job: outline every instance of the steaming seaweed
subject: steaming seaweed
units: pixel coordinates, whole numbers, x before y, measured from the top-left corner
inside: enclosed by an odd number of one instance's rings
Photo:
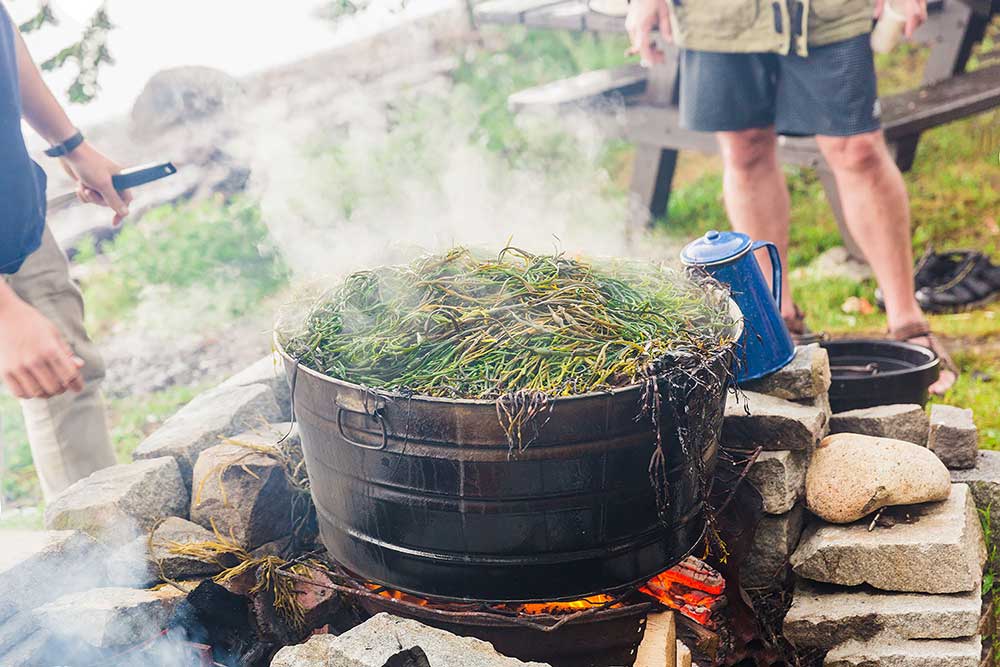
[[[508,246],[494,259],[482,259],[462,247],[408,264],[355,273],[316,303],[299,333],[279,335],[287,352],[308,367],[343,380],[369,387],[430,396],[498,400],[498,413],[506,424],[521,422],[520,415],[544,410],[544,398],[574,395],[638,383],[648,376],[651,363],[666,356],[704,359],[729,345],[732,322],[724,299],[711,298],[705,289],[679,274],[650,263],[621,260],[589,262],[558,255],[538,255]]]

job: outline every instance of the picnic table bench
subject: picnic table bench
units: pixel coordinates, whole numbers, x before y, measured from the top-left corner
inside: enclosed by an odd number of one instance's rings
[[[625,136],[637,145],[630,188],[637,221],[646,222],[666,215],[679,150],[714,153],[719,151],[714,135],[686,130],[679,127],[678,100],[678,49],[664,44],[665,62],[648,68],[632,65],[595,71],[518,92],[509,98],[509,107],[515,111],[600,107],[599,102],[614,98],[624,106]],[[915,40],[930,47],[920,88],[881,99],[884,132],[898,166],[904,171],[911,169],[922,132],[1000,106],[1000,51],[981,55],[984,66],[969,73],[966,69],[974,48],[982,40],[993,17],[1000,14],[1000,0],[930,0],[928,20],[915,36]],[[475,8],[479,23],[522,25],[527,27],[605,33],[624,33],[624,20],[589,11],[586,0],[489,0]],[[779,137],[779,156],[782,162],[816,168],[849,251],[860,260],[864,258],[845,227],[835,180],[812,137]]]

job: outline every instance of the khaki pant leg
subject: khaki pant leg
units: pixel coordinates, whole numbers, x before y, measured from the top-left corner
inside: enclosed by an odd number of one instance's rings
[[[56,325],[75,352],[85,363],[82,369],[85,387],[81,393],[68,392],[50,399],[27,399],[21,403],[34,462],[46,501],[68,486],[98,470],[117,463],[110,442],[103,399],[99,388],[106,369],[99,351],[84,329],[82,295],[70,278],[68,260],[47,226],[40,249],[28,257],[18,272],[8,277],[8,282],[21,299],[33,306]]]

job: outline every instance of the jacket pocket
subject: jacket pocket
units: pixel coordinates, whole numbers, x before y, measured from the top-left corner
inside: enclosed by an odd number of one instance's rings
[[[707,35],[718,38],[737,37],[749,30],[756,22],[760,13],[760,0],[672,0],[677,20],[682,32],[686,34]]]
[[[867,8],[874,12],[874,2],[870,0],[810,0],[810,13],[822,23],[835,22],[854,16]]]

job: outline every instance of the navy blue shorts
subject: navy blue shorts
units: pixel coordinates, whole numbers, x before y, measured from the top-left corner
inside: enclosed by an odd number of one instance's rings
[[[869,34],[811,49],[808,57],[767,53],[721,53],[685,50],[681,53],[680,104],[681,126],[687,129],[706,132],[733,131],[774,126],[779,134],[802,135],[849,136],[878,130],[881,125],[874,64]]]

